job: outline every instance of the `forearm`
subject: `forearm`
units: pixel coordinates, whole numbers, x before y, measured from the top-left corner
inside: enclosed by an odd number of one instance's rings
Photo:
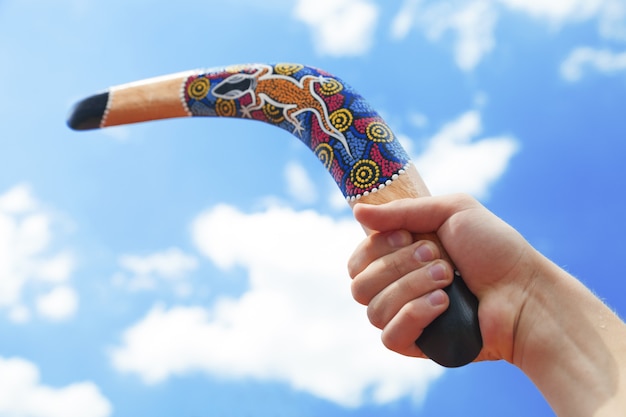
[[[435,232],[454,261],[469,287],[479,297],[479,317],[484,346],[478,360],[493,360],[504,359],[516,364],[535,384],[560,417],[623,416],[626,409],[626,325],[607,307],[579,282],[533,249],[520,234],[469,196],[456,195],[400,200],[380,206],[357,205],[354,211],[356,219],[368,229],[386,233],[402,230],[415,234]],[[415,261],[412,250],[402,250],[410,241],[398,246],[391,245],[383,233],[369,236],[351,258],[350,267],[354,294],[367,293],[367,297],[355,297],[368,305],[368,315],[384,319],[374,321],[384,332],[385,340],[399,340],[403,343],[386,344],[391,350],[410,356],[415,354],[414,331],[425,326],[419,318],[430,318],[436,312],[435,306],[423,300],[436,288],[416,286],[416,282],[429,283],[426,273],[421,279],[415,275],[421,268]],[[380,278],[382,271],[387,271],[393,275],[381,284]],[[399,268],[387,268],[388,265],[405,265],[409,272]],[[392,285],[396,282],[412,283],[412,285]]]
[[[618,416],[626,410],[626,326],[614,313],[577,280],[544,258],[540,258],[542,266],[528,291],[529,295],[521,313],[517,328],[513,361],[537,386],[559,416]]]

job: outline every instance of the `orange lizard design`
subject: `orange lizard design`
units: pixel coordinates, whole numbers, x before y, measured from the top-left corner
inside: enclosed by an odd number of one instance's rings
[[[227,99],[237,99],[247,94],[251,94],[252,102],[248,105],[241,108],[242,117],[252,119],[252,113],[263,108],[268,103],[282,110],[284,118],[293,125],[292,133],[300,137],[305,130],[297,115],[304,112],[311,112],[316,115],[320,128],[327,134],[339,140],[350,157],[352,156],[348,143],[344,135],[329,122],[328,108],[322,98],[315,92],[314,83],[324,84],[327,80],[323,75],[307,75],[298,80],[285,75],[273,73],[272,67],[268,65],[256,64],[257,71],[253,74],[237,73],[221,81],[213,90],[213,95],[218,98]]]
[[[187,116],[226,117],[239,117],[269,123],[292,133],[311,149],[333,177],[347,200],[352,201],[388,186],[404,172],[409,162],[409,158],[390,128],[356,91],[338,78],[318,69],[298,64],[282,63],[274,65],[252,64],[201,70],[184,78],[178,93]]]

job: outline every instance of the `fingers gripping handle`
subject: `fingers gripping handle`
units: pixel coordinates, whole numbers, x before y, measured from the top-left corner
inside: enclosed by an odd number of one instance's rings
[[[425,328],[419,338],[415,342],[425,355],[442,366],[449,367],[460,367],[473,361],[481,351],[483,344],[478,317],[478,300],[466,285],[436,234],[427,234],[416,237],[434,242],[440,249],[443,259],[451,263],[455,271],[453,283],[444,289],[449,297],[449,308]],[[361,198],[358,203],[375,204],[382,204],[393,200],[405,198],[418,198],[430,195],[428,189],[414,166],[410,166],[405,174],[391,185],[380,192]],[[367,234],[372,230],[366,229]]]
[[[298,64],[249,64],[180,73],[113,87],[105,92],[87,98],[75,105],[67,124],[78,131],[153,120],[190,116],[232,117],[261,121],[289,131],[313,151],[333,178],[350,204],[365,203],[375,204],[400,198],[429,195],[428,190],[395,135],[379,114],[350,86],[331,74],[318,69]],[[451,308],[425,331],[418,344],[426,354],[444,366],[460,366],[473,360],[479,351],[480,334],[477,330],[477,303],[460,278],[449,289]],[[478,336],[472,339],[468,335]]]
[[[431,323],[423,332],[416,342],[417,346],[432,360],[443,366],[450,367],[457,367],[465,365],[473,361],[478,355],[482,348],[482,338],[478,318],[478,300],[469,290],[459,273],[455,271],[453,283],[445,289],[450,301],[449,308]]]

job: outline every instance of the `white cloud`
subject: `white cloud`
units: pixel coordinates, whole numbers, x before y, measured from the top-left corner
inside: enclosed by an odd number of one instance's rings
[[[379,8],[369,0],[298,0],[294,10],[295,18],[307,24],[312,31],[315,46],[318,53],[333,56],[350,56],[361,55],[369,50],[373,42],[374,34],[379,14]]]
[[[368,400],[383,403],[408,395],[422,400],[430,383],[444,371],[432,362],[403,357],[386,350],[379,339],[379,332],[368,323],[364,310],[351,298],[346,263],[350,253],[363,236],[360,226],[352,220],[335,220],[310,211],[297,212],[285,207],[272,207],[261,213],[245,214],[230,206],[220,205],[200,215],[192,225],[197,248],[223,270],[239,265],[248,271],[250,288],[238,298],[223,298],[210,308],[155,306],[146,316],[123,333],[121,344],[111,350],[111,359],[116,369],[137,374],[147,383],[156,383],[172,376],[200,371],[229,378],[252,378],[284,382],[292,387],[346,406],[357,406]]]
[[[45,259],[40,261],[38,264],[38,270],[39,280],[52,283],[64,283],[70,276],[75,266],[75,260],[73,255],[70,252],[66,251],[49,256]]]
[[[350,207],[346,200],[345,196],[341,192],[338,188],[333,188],[333,191],[328,195],[327,202],[330,208],[338,212],[345,211]]]
[[[146,256],[126,255],[120,257],[120,264],[125,268],[137,275],[158,275],[167,278],[174,279],[182,277],[187,273],[197,268],[197,260],[193,257],[186,254],[178,248],[170,248],[164,251],[151,254]]]
[[[22,305],[16,305],[12,306],[8,313],[8,317],[12,322],[20,324],[28,322],[31,318],[31,314],[30,309]]]
[[[33,287],[37,295],[37,291],[49,291],[58,285],[66,286],[75,267],[75,257],[67,250],[52,252],[54,239],[53,226],[56,219],[39,204],[27,185],[22,184],[14,187],[0,196],[0,308],[7,309],[9,319],[17,323],[27,322],[30,317],[29,307],[24,304],[23,295],[26,288]]]
[[[34,210],[36,208],[37,204],[28,186],[22,184],[14,187],[0,196],[0,211],[11,214],[17,214]]]
[[[616,53],[606,49],[596,49],[588,47],[581,47],[572,51],[568,57],[564,61],[561,66],[561,74],[563,78],[570,82],[579,81],[583,76],[586,69],[592,69],[601,73],[609,74],[621,71],[626,71],[626,52]]]
[[[285,173],[284,173],[287,184],[287,189],[290,195],[297,201],[306,204],[310,204],[316,201],[317,197],[317,192],[316,187],[312,180],[311,180],[303,166],[295,162],[290,162],[285,168]]]
[[[603,38],[626,41],[626,4],[621,0],[466,0],[431,1],[427,0],[405,0],[392,22],[390,30],[392,38],[399,40],[404,39],[414,27],[421,31],[428,39],[434,42],[445,40],[448,34],[452,34],[455,61],[462,70],[471,70],[477,66],[484,57],[496,47],[495,30],[500,16],[505,10],[524,14],[533,19],[544,21],[557,30],[566,25],[588,21],[593,19],[597,20],[599,33]]]
[[[600,13],[600,21],[599,28],[601,36],[607,39],[626,41],[626,3],[622,0],[606,0],[604,6]]]
[[[514,10],[520,11],[538,19],[546,19],[556,24],[561,24],[567,21],[575,21],[587,19],[597,14],[603,4],[608,3],[604,0],[553,0],[549,1],[539,0],[497,0],[501,3]]]
[[[406,37],[410,31],[415,22],[418,7],[420,3],[420,0],[405,0],[404,4],[394,18],[391,25],[391,36],[395,39],[402,39]]]
[[[495,41],[494,32],[497,20],[497,14],[487,1],[476,1],[461,10],[452,17],[451,25],[450,29],[457,33],[458,39],[455,46],[455,59],[458,66],[464,70],[470,70],[477,66],[484,56],[490,52],[495,46]]]
[[[499,16],[491,0],[475,0],[470,2],[463,0],[454,0],[434,2],[430,4],[423,4],[414,0],[406,0],[404,5],[393,21],[391,29],[392,35],[395,39],[402,39],[408,35],[412,26],[415,25],[422,30],[428,39],[434,42],[444,39],[445,35],[452,33],[454,40],[454,54],[457,65],[464,70],[470,70],[476,67],[482,58],[495,47],[494,30]]]
[[[129,127],[123,125],[121,126],[116,126],[108,127],[99,131],[103,135],[107,136],[119,142],[126,142],[133,136]]]
[[[119,264],[122,268],[122,271],[116,273],[113,277],[113,284],[131,291],[152,290],[156,288],[160,282],[167,282],[174,286],[175,292],[181,296],[185,296],[189,294],[189,284],[186,280],[187,275],[197,269],[198,265],[197,259],[193,256],[187,254],[178,248],[170,248],[163,251],[145,255],[122,255],[119,259]]]
[[[19,358],[13,358],[5,359],[0,356],[0,410],[0,415],[15,417],[106,417],[111,415],[112,407],[108,399],[104,397],[96,385],[91,382],[82,382],[73,384],[60,388],[54,388],[41,384],[39,371],[33,363]]]
[[[65,286],[60,286],[55,288],[48,293],[37,297],[36,304],[37,311],[43,316],[51,320],[58,321],[68,319],[74,315],[78,307],[78,295],[72,288]]]
[[[598,31],[602,38],[626,41],[626,5],[623,0],[554,0],[550,1],[538,0],[496,0],[512,10],[524,13],[535,19],[544,20],[556,28],[572,23],[577,23],[594,19],[598,21]]]
[[[428,118],[425,114],[418,112],[414,112],[410,114],[409,119],[411,125],[420,129],[425,127],[427,126],[429,122]]]
[[[466,192],[472,194],[478,198],[486,197],[490,185],[504,173],[510,159],[516,152],[519,146],[515,139],[509,136],[503,136],[472,141],[482,130],[480,115],[477,111],[469,111],[446,125],[430,139],[426,150],[414,160],[416,167],[433,194],[443,194],[455,192]]]
[[[444,8],[432,11],[437,14],[435,20],[431,20],[426,34],[434,40],[440,40],[446,32],[452,32],[456,38],[454,46],[455,61],[462,70],[470,70],[476,67],[483,57],[495,47],[494,30],[497,19],[497,15],[488,1],[474,1],[461,6],[457,5],[450,9]]]

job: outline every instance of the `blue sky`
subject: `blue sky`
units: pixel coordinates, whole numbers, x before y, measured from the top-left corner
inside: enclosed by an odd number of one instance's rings
[[[316,0],[216,1],[182,0],[177,2],[65,0],[0,0],[0,416],[46,417],[207,416],[454,416],[551,416],[553,412],[523,374],[506,363],[480,363],[448,371],[428,361],[405,358],[385,350],[361,307],[351,299],[345,263],[363,234],[337,188],[313,154],[287,133],[258,123],[212,119],[172,120],[77,133],[64,126],[72,103],[109,86],[185,70],[251,62],[299,62],[328,70],[354,86],[391,124],[433,193],[468,192],[521,231],[533,245],[577,276],[622,316],[626,315],[621,261],[626,250],[625,199],[626,5],[622,0],[442,0]]]

